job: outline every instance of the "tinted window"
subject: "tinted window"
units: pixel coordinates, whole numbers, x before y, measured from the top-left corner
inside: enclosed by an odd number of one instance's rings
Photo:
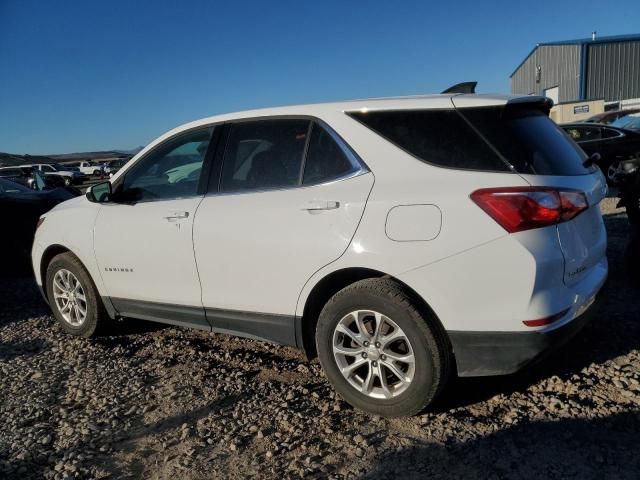
[[[211,135],[212,127],[200,130],[193,131],[169,140],[155,149],[139,161],[126,173],[122,188],[127,198],[138,200],[148,200],[174,198],[196,195],[202,166]]]
[[[609,128],[603,128],[602,130],[601,128],[602,134],[602,138],[614,138],[619,137],[621,136],[621,132],[619,132],[616,130]]]
[[[305,163],[303,179],[303,184],[311,184],[324,182],[344,176],[357,169],[358,165],[355,161],[348,157],[346,153],[323,127],[314,123],[309,141]]]
[[[222,175],[221,191],[229,191],[275,188],[299,185],[303,156],[310,124],[309,120],[289,119],[281,120],[266,120],[237,123],[232,125],[225,151]]]
[[[583,165],[585,154],[575,143],[570,141],[561,129],[540,110],[519,105],[505,107],[490,107],[462,109],[458,111],[466,117],[501,155],[520,173],[546,175],[579,175],[589,173]]]
[[[419,159],[442,167],[494,171],[509,171],[509,167],[473,130],[455,110],[413,110],[411,111],[356,112],[349,114],[390,141]]]
[[[579,142],[587,141],[592,140],[596,140],[600,139],[600,128],[596,127],[570,126],[568,127],[563,127],[564,129],[574,141]]]

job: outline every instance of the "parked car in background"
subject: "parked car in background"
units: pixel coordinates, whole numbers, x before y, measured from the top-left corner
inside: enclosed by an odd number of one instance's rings
[[[114,160],[103,163],[103,168],[105,175],[112,176],[120,170],[128,161],[123,159],[117,159],[119,160]]]
[[[34,172],[39,171],[30,166],[20,166],[16,167],[0,167],[0,178],[4,178],[16,182],[33,189],[37,189]],[[44,177],[44,182],[46,187],[48,188],[65,187],[65,178],[56,174],[51,174]]]
[[[10,180],[17,183],[27,187],[32,188],[33,180],[32,171],[32,167],[21,167],[0,167],[0,178]]]
[[[77,168],[64,166],[56,164],[33,164],[31,165],[26,165],[34,168],[42,172],[46,176],[50,176],[55,175],[63,178],[65,186],[81,184],[88,180],[88,176],[80,172]]]
[[[640,113],[632,113],[634,114],[629,114],[621,117],[612,122],[610,125],[625,129],[632,130],[640,131]]]
[[[91,186],[86,195],[60,205],[41,218],[32,253],[34,273],[62,329],[73,335],[91,337],[109,317],[133,317],[278,342],[303,348],[311,358],[317,353],[328,378],[346,402],[372,413],[389,416],[411,415],[423,409],[441,392],[451,373],[466,376],[510,374],[539,358],[546,350],[567,340],[589,319],[585,314],[607,278],[606,234],[599,205],[607,190],[604,178],[596,166],[585,166],[586,155],[548,116],[552,103],[545,97],[451,94],[283,107],[216,116],[175,128],[145,148],[109,181]]]
[[[629,109],[627,110],[619,110],[606,112],[595,115],[583,121],[583,123],[596,123],[606,125],[610,124],[620,118],[626,116],[630,114],[635,114],[640,113],[640,109]]]
[[[65,188],[46,189],[43,181],[36,181],[36,188],[32,188],[5,178],[0,178],[0,217],[3,223],[3,229],[0,238],[0,258],[13,261],[18,257],[23,260],[29,257],[38,220],[44,214],[63,201],[76,197],[78,193]]]
[[[613,124],[605,125],[586,123],[574,123],[572,124],[563,124],[561,127],[585,152],[589,157],[597,153],[600,155],[600,159],[596,162],[606,176],[608,174],[608,170],[611,165],[625,159],[636,157],[640,157],[640,132],[614,127]]]

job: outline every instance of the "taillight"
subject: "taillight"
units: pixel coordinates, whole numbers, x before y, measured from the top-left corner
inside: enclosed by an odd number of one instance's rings
[[[569,312],[570,308],[566,308],[566,309],[554,315],[534,320],[526,320],[522,322],[529,327],[539,327],[548,325],[562,318]]]
[[[572,190],[562,190],[545,187],[505,187],[503,188],[491,188],[477,190],[471,194],[471,199],[508,232],[513,233],[553,225],[570,220],[589,207],[586,196],[583,192]]]

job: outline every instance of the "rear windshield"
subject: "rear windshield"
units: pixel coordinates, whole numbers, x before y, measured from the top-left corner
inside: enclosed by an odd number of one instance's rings
[[[488,171],[510,171],[525,174],[552,175],[581,175],[589,172],[583,165],[585,156],[581,149],[552,121],[538,109],[517,107],[492,107],[438,110],[385,111],[381,112],[355,112],[350,115],[393,143],[419,159],[442,167]]]

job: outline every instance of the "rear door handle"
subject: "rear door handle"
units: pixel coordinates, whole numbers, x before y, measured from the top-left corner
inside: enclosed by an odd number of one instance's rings
[[[173,211],[169,213],[171,214],[162,218],[166,219],[168,221],[174,221],[180,219],[188,218],[189,216],[189,212],[187,211]]]
[[[336,201],[325,201],[315,200],[310,202],[301,209],[308,211],[316,211],[329,210],[336,209],[340,207],[340,202]]]

